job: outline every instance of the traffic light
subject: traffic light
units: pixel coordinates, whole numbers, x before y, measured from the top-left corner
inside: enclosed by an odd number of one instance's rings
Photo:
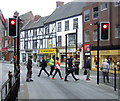
[[[13,37],[17,36],[16,33],[16,28],[17,30],[16,26],[17,28],[16,19],[14,18],[9,18],[8,26],[9,24],[8,28],[9,34],[9,36],[15,36]]]
[[[110,25],[109,27],[109,22],[102,22],[101,25],[101,40],[108,40],[109,38],[109,29]]]

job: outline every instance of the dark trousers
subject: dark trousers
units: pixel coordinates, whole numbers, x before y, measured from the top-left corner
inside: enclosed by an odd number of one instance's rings
[[[56,70],[52,78],[54,78],[58,71],[60,78],[62,78],[61,73],[59,69],[56,69]]]
[[[50,74],[51,76],[54,70],[54,66],[51,66]]]
[[[66,81],[68,76],[71,72],[72,77],[76,80],[78,79],[74,76],[73,71],[75,70],[68,70],[66,75],[65,78]]]
[[[42,71],[43,69],[48,76],[49,76],[49,74],[46,70],[45,67],[41,67],[41,69],[39,73],[39,77],[40,76]]]
[[[103,72],[103,80],[105,84],[105,77],[107,77],[107,82],[109,82],[109,73],[105,72]]]

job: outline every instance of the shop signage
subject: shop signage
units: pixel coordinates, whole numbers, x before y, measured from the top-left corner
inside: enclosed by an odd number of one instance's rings
[[[90,44],[84,44],[84,50],[86,51],[90,51]]]
[[[56,49],[40,49],[39,52],[39,54],[43,54],[50,53],[56,53]]]

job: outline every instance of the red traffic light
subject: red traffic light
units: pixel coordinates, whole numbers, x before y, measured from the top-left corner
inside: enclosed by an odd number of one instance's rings
[[[10,21],[11,26],[12,25],[15,25],[16,23],[16,19],[15,21],[14,19]]]
[[[103,28],[106,29],[108,28],[108,24],[103,24]]]

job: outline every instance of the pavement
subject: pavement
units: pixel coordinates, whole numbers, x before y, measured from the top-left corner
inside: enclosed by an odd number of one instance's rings
[[[26,77],[25,75],[26,71],[25,70],[21,72],[21,79],[20,90],[18,95],[18,99],[21,101],[23,99],[37,99],[41,100],[46,99],[50,99],[48,100],[55,99],[53,100],[57,99],[68,100],[66,99],[73,100],[80,100],[84,101],[88,100],[95,101],[108,101],[106,100],[113,101],[118,101],[118,90],[116,91],[114,91],[114,88],[110,86],[106,85],[102,83],[99,84],[99,85],[95,82],[97,82],[96,72],[95,71],[91,71],[91,74],[90,79],[92,80],[87,81],[86,79],[86,75],[83,75],[83,71],[85,70],[80,70],[80,71],[79,75],[75,75],[78,79],[79,77],[79,81],[75,82],[71,76],[70,74],[68,77],[69,81],[67,82],[63,81],[65,80],[60,80],[59,75],[56,75],[55,80],[52,80],[52,77],[47,77],[45,73],[43,72],[42,71],[41,77],[37,77],[37,75],[39,71],[40,67],[33,66],[33,77],[34,81],[32,82],[27,82],[25,81]],[[62,76],[65,77],[65,68],[63,67],[61,68]],[[25,66],[26,65],[21,65],[21,68],[24,68]],[[47,67],[47,71],[51,70],[49,69],[51,68]]]

